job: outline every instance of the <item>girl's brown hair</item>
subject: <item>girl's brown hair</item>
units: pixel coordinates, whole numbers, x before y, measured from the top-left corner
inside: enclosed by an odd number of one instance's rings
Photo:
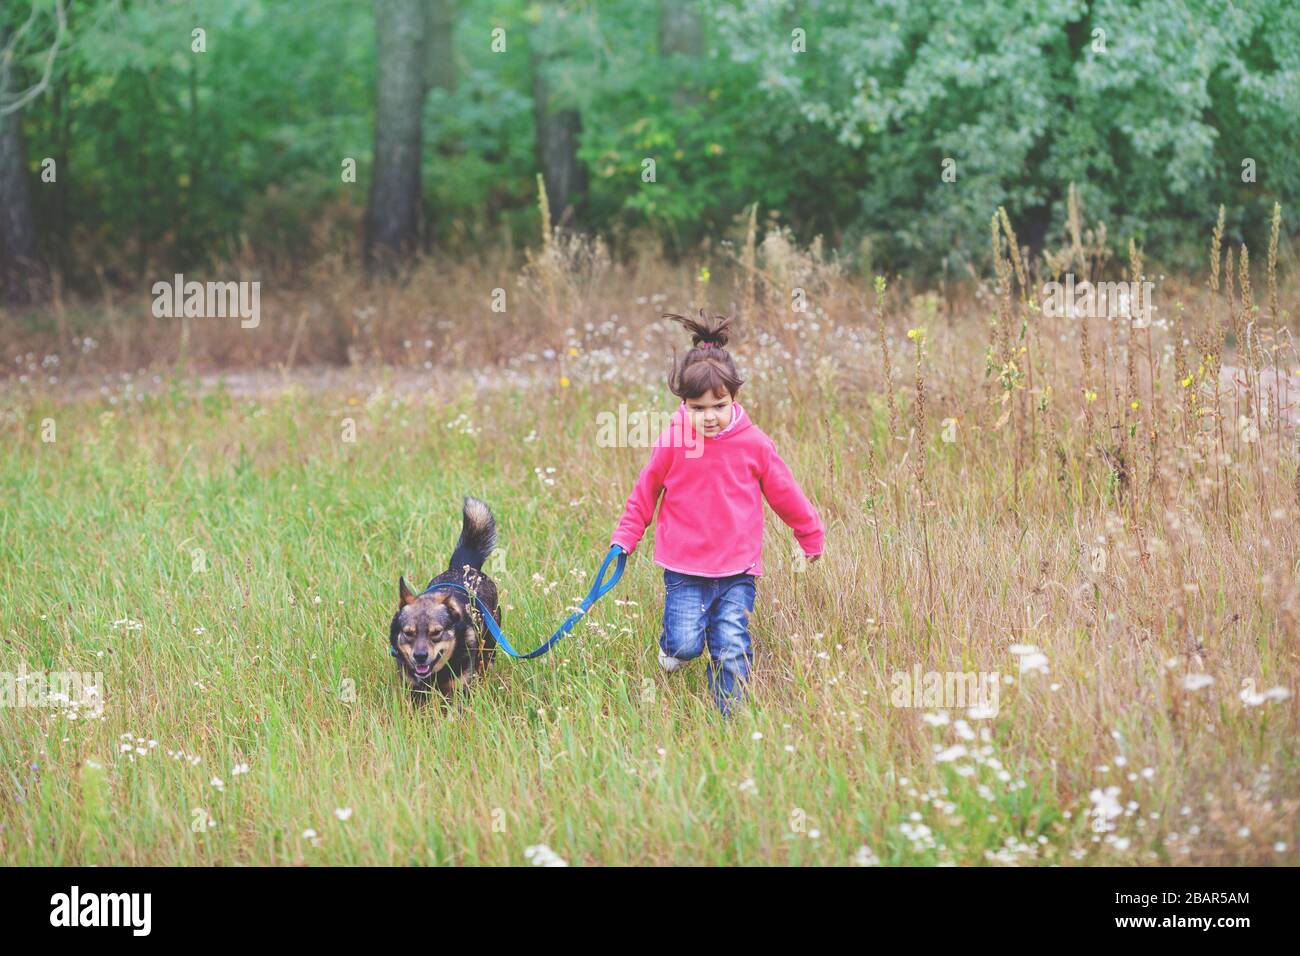
[[[739,376],[732,358],[724,347],[730,336],[731,318],[715,314],[709,315],[701,308],[699,320],[667,312],[663,317],[680,323],[691,333],[693,346],[679,362],[674,348],[672,368],[669,373],[668,384],[672,393],[683,400],[694,399],[710,391],[720,395],[725,391],[734,398],[744,381]]]

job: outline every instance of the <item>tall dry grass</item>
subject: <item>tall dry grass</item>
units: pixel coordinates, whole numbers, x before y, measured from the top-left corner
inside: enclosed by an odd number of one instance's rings
[[[675,266],[653,259],[611,261],[593,240],[548,234],[527,261],[421,262],[403,282],[369,287],[340,264],[322,267],[299,288],[266,290],[259,331],[194,324],[181,356],[178,328],[148,318],[119,295],[95,307],[98,346],[58,364],[21,354],[6,385],[3,424],[21,467],[9,473],[10,500],[36,501],[20,476],[42,469],[37,423],[60,407],[71,379],[153,364],[165,390],[168,365],[356,363],[356,377],[322,401],[256,395],[207,414],[177,386],[162,407],[137,397],[153,380],[133,374],[78,411],[73,434],[94,438],[111,425],[132,470],[167,477],[223,476],[238,445],[236,477],[253,502],[240,529],[255,550],[262,525],[296,500],[297,481],[358,480],[357,499],[475,474],[520,532],[513,555],[538,556],[538,575],[584,577],[582,554],[597,554],[644,457],[642,449],[597,450],[592,439],[598,411],[665,406],[664,365],[679,332],[658,315],[700,307],[740,311],[734,351],[747,382],[742,397],[756,422],[771,434],[828,525],[826,558],[803,569],[783,527],[771,517],[759,610],[754,729],[797,750],[795,764],[713,731],[658,758],[651,753],[704,714],[698,682],[666,683],[653,661],[658,593],[642,553],[621,592],[637,605],[608,605],[609,646],[576,641],[569,673],[501,671],[500,686],[475,704],[504,732],[525,727],[570,762],[558,777],[516,778],[516,757],[453,758],[504,806],[525,806],[531,786],[572,808],[592,786],[581,761],[643,747],[654,785],[625,781],[601,822],[612,843],[569,825],[572,858],[666,862],[732,859],[645,807],[699,808],[745,860],[823,860],[805,834],[790,838],[789,808],[819,806],[821,832],[837,834],[833,863],[860,841],[892,861],[1294,862],[1297,830],[1297,641],[1300,637],[1300,498],[1292,325],[1300,296],[1277,265],[1295,259],[1275,237],[1263,272],[1267,307],[1256,304],[1249,254],[1214,228],[1207,277],[1157,277],[1155,317],[1050,318],[1042,313],[1043,281],[1065,275],[1140,279],[1148,268],[1134,245],[1122,273],[1072,191],[1066,245],[1036,261],[1020,246],[1005,210],[991,218],[992,276],[945,300],[955,320],[939,324],[937,301],[898,280],[870,279],[820,248],[803,249],[775,228],[759,238],[752,215],[711,261]],[[993,671],[1003,675],[1003,711],[968,741],[948,718],[891,705],[890,678],[916,665],[926,671]],[[5,626],[23,647],[41,644],[31,618],[42,586],[15,564],[3,582],[16,599]],[[498,858],[489,824],[474,816],[436,859]],[[367,459],[357,461],[324,437],[349,408],[374,428]],[[297,858],[263,827],[205,859]],[[349,860],[402,860],[401,826],[375,823],[375,847],[350,850]],[[38,822],[10,804],[6,839],[39,860]],[[53,510],[9,532],[39,570],[38,532],[59,521]],[[315,534],[291,544],[350,568],[361,558]],[[53,336],[84,337],[89,315],[57,302]],[[364,606],[388,602],[389,575],[369,565],[358,598]],[[103,454],[84,478],[46,477],[67,493],[112,480]],[[518,716],[577,698],[576,724]],[[378,787],[409,785],[406,757],[389,755]],[[414,441],[424,456],[419,481],[404,484],[401,450]],[[149,513],[134,506],[104,515],[110,542],[131,539],[115,525]],[[289,749],[303,782],[314,779],[316,752],[298,741]],[[655,681],[667,703],[645,710],[625,688]],[[369,647],[347,650],[347,666],[381,679]],[[735,795],[748,774],[776,820]],[[112,562],[90,539],[67,556]],[[164,853],[130,849],[140,860],[190,858],[170,844]],[[549,827],[544,803],[521,810],[536,830]],[[539,633],[558,606],[522,621]],[[392,543],[383,537],[363,550],[371,563]],[[491,312],[493,289],[506,289],[507,312]],[[251,481],[260,475],[276,493],[264,502]],[[728,786],[699,795],[701,773]],[[912,384],[895,382],[911,351]]]

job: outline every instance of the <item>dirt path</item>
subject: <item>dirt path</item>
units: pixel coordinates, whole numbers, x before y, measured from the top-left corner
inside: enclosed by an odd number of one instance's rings
[[[496,369],[471,372],[455,369],[422,370],[408,367],[378,366],[313,366],[289,370],[259,369],[204,373],[183,377],[161,372],[114,372],[91,376],[28,376],[27,382],[16,378],[0,381],[0,396],[8,398],[36,393],[58,402],[75,402],[99,397],[149,395],[167,391],[174,382],[203,394],[223,390],[237,398],[267,398],[293,391],[313,393],[385,391],[396,395],[417,395],[436,390],[445,392],[450,381],[458,392],[535,384],[540,376],[538,368],[525,372]]]

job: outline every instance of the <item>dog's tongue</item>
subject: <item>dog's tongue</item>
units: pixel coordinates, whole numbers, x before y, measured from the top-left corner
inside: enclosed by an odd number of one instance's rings
[[[423,667],[417,667],[414,672],[419,676],[423,677],[428,675],[432,669],[432,665],[427,665]]]

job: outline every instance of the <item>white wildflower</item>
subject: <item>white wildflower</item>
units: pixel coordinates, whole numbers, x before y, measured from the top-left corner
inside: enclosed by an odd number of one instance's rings
[[[567,862],[561,858],[545,843],[525,848],[525,856],[534,866],[555,867],[567,867]]]

